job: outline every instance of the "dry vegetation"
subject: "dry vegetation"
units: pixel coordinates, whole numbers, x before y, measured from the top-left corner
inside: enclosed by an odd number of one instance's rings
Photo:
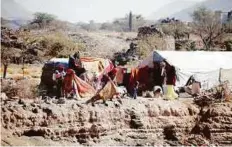
[[[83,44],[73,42],[73,41],[63,34],[59,32],[55,32],[53,33],[45,34],[37,37],[33,37],[32,43],[33,42],[37,42],[41,47],[45,49],[45,56],[49,56],[53,57],[54,56],[61,57],[66,57],[71,54],[78,50],[84,50],[84,45],[81,45]]]
[[[145,37],[137,42],[138,46],[138,54],[141,58],[145,57],[149,54],[154,50],[165,50],[166,45],[165,47],[166,42],[165,42],[164,38],[161,37],[157,35],[152,36],[146,37]]]
[[[36,98],[34,97],[38,96],[38,86],[40,82],[40,78],[42,69],[42,65],[38,64],[39,65],[29,65],[29,64],[24,66],[24,70],[23,71],[23,66],[21,65],[10,64],[8,68],[7,77],[7,79],[1,79],[1,92],[4,92],[8,97],[13,98]],[[3,70],[1,67],[1,77],[3,73]]]

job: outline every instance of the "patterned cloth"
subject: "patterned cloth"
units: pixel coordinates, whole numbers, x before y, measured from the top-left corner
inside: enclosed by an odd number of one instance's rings
[[[75,73],[72,69],[68,69],[67,72],[67,73],[64,79],[63,89],[65,93],[65,94],[73,92],[83,98],[89,97],[93,96],[96,92],[93,87],[86,82],[81,79],[75,75]]]

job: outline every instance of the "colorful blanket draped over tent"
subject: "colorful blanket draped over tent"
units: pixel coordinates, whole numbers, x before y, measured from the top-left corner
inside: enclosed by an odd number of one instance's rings
[[[107,100],[105,99],[109,99],[113,98],[114,95],[117,94],[117,90],[116,85],[112,82],[114,81],[109,80],[105,86],[104,87],[99,93],[100,98]]]
[[[150,88],[151,86],[152,88],[152,80],[150,78],[150,71],[151,69],[147,66],[146,66],[142,68],[135,68],[131,69],[131,73],[129,81],[129,85],[128,89],[131,91],[133,88],[136,81],[139,81],[139,85],[141,86],[139,86],[141,90],[146,90]]]
[[[122,67],[117,67],[116,80],[117,84],[122,84],[123,82],[124,74],[124,70],[126,70]]]
[[[63,88],[66,93],[69,93],[73,91],[76,93],[78,93],[82,98],[91,97],[96,93],[95,89],[90,85],[89,84],[78,77],[77,77],[72,69],[68,69],[67,72],[67,74],[65,78],[64,77],[64,81]],[[76,90],[75,88],[76,86]]]
[[[84,67],[87,71],[91,72],[96,73],[97,76],[101,76],[104,72],[108,73],[109,72],[113,69],[113,65],[111,61],[107,59],[100,58],[86,57],[82,57],[81,60]]]
[[[101,79],[103,73],[107,73],[111,71],[114,67],[112,63],[109,59],[100,58],[90,57],[80,57],[81,61],[86,71],[93,73],[95,73],[97,77]],[[56,65],[60,64],[64,65],[64,67],[68,68],[68,63],[69,59],[67,58],[53,58],[46,64],[51,63],[52,63]]]

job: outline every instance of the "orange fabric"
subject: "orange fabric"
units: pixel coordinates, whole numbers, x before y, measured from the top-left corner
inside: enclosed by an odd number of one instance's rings
[[[102,99],[106,100],[107,99],[113,98],[113,96],[117,94],[116,86],[113,82],[112,80],[109,80],[102,90],[99,92],[99,95]]]
[[[70,69],[68,69],[65,77],[64,78],[63,86],[65,93],[69,93],[72,92],[73,88],[73,84],[72,81],[73,83],[74,71]]]
[[[118,69],[116,75],[116,80],[118,84],[122,84],[123,83],[124,69],[119,67],[116,69]]]
[[[81,79],[75,75],[75,73],[72,69],[68,69],[67,72],[67,73],[64,79],[64,87],[63,85],[65,93],[69,93],[73,91],[73,90],[77,90],[74,92],[77,94],[79,93],[80,96],[84,98],[85,97],[92,97],[96,92],[93,87],[86,82]],[[77,89],[74,89],[73,84],[76,84]]]
[[[138,79],[138,75],[139,69],[137,68],[133,68],[132,70],[131,68],[131,73],[129,83],[129,90],[132,90],[135,84],[135,83]]]
[[[87,57],[82,57],[79,59],[83,62],[89,62],[100,61],[100,59],[99,58]]]
[[[74,80],[77,86],[78,91],[80,96],[84,98],[85,97],[92,97],[96,92],[94,88],[86,82],[75,75],[74,76]]]

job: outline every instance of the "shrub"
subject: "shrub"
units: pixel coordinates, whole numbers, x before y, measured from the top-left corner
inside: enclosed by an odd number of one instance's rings
[[[43,48],[45,51],[45,56],[50,56],[55,57],[53,56],[60,57],[66,57],[71,54],[72,54],[78,50],[82,50],[83,51],[85,47],[84,45],[80,43],[76,43],[72,40],[63,34],[58,32],[54,33],[48,34],[45,34],[43,35],[35,38],[34,41],[34,42],[38,42],[42,49]],[[32,40],[31,42],[33,42]]]
[[[165,45],[166,43],[164,39],[156,35],[153,36],[145,37],[139,40],[137,44],[138,44],[137,47],[137,53],[141,58],[145,57],[150,54],[153,50],[163,50],[165,49]]]
[[[56,19],[56,16],[55,16],[51,14],[41,12],[37,12],[34,14],[34,18],[31,24],[38,24],[40,28],[45,26],[49,24],[54,20]]]
[[[37,92],[39,82],[37,80],[25,79],[16,80],[12,80],[6,79],[8,80],[2,80],[2,92],[6,93],[7,96],[10,97],[28,98],[36,98],[34,97],[38,96],[38,90]]]
[[[228,51],[232,51],[232,40],[228,40],[224,42],[225,46],[226,46],[226,50]]]

